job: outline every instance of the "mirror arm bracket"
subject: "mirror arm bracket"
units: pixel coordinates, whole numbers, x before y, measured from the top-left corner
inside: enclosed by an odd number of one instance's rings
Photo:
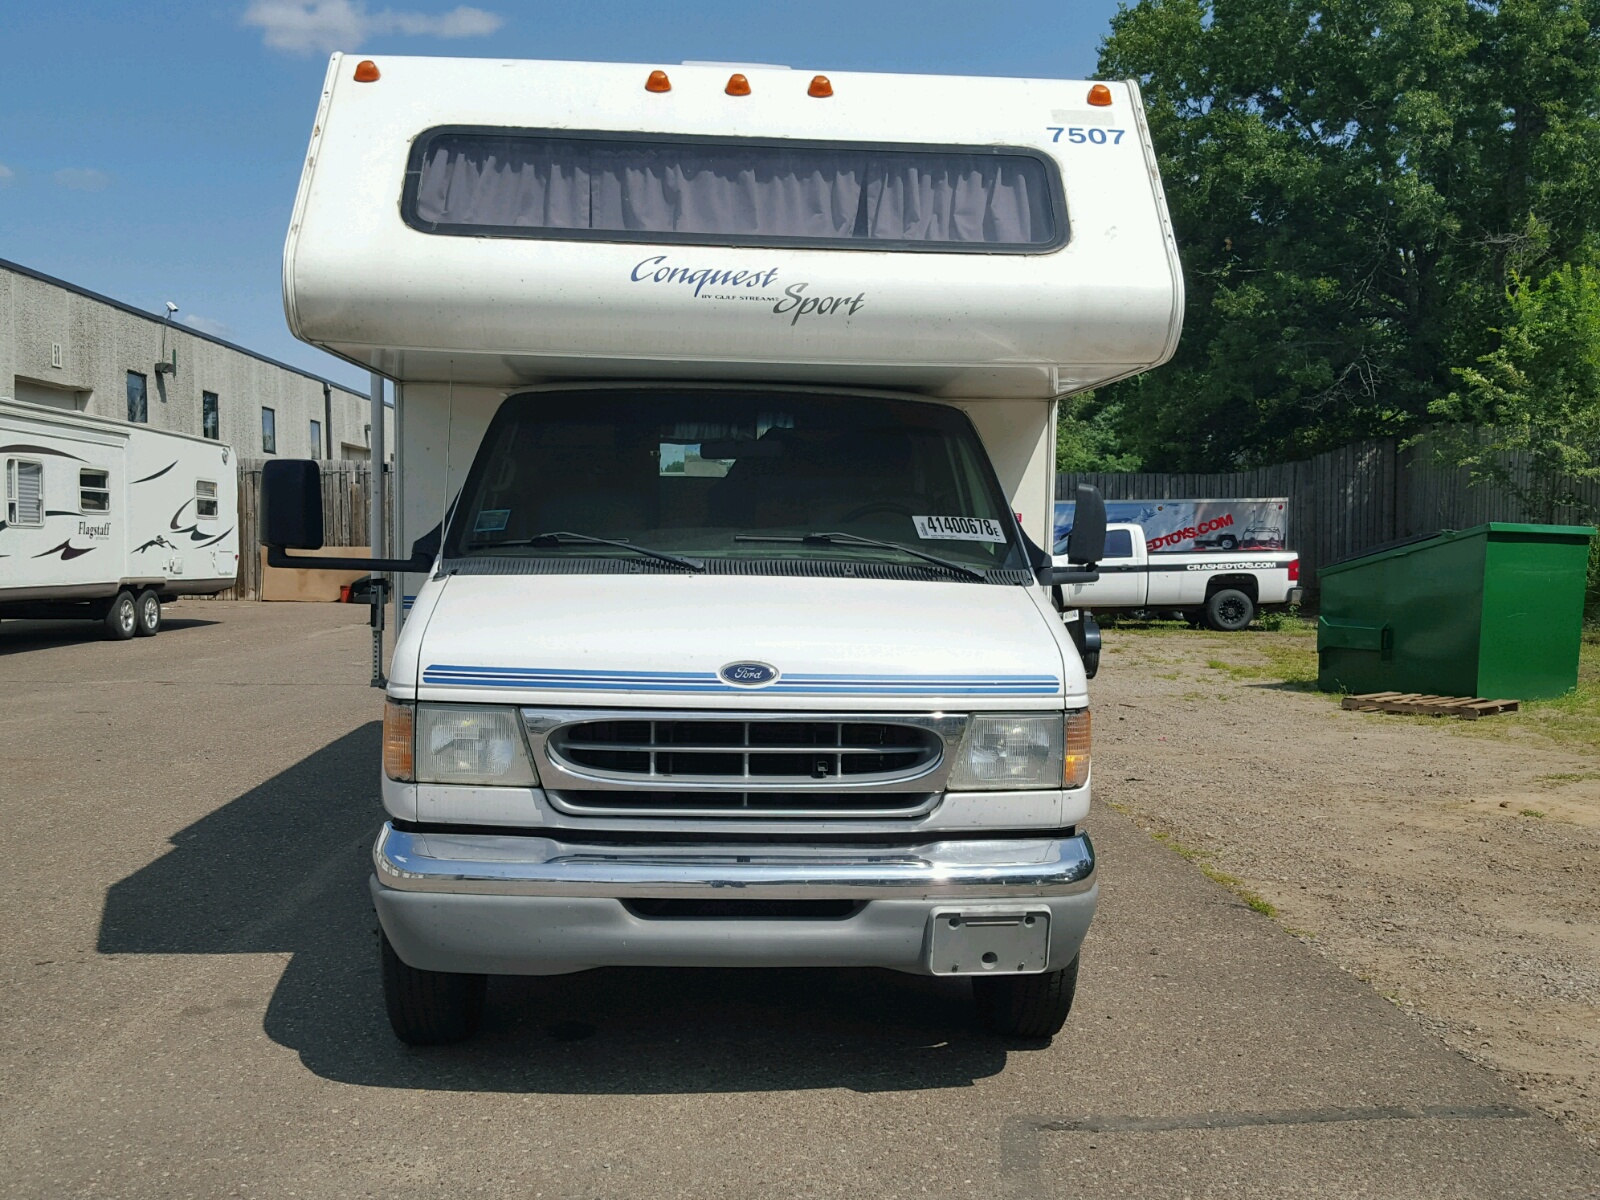
[[[408,559],[351,558],[312,556],[291,556],[283,546],[268,546],[267,551],[267,566],[278,569],[360,571],[375,573],[406,572],[427,574],[432,568],[434,560],[433,555],[415,555]]]

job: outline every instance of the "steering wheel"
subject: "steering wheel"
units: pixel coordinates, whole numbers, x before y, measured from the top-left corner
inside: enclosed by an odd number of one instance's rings
[[[846,523],[875,512],[888,512],[904,516],[910,519],[914,515],[909,507],[894,502],[884,501],[879,501],[862,505],[838,518],[841,523]]]

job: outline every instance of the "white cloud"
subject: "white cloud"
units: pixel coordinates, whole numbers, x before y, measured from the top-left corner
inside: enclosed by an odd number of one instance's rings
[[[211,336],[227,339],[233,339],[235,335],[233,329],[224,322],[201,315],[191,314],[181,318],[182,323]]]
[[[6,187],[12,184],[16,178],[16,173],[10,168],[3,164],[0,164],[0,187]]]
[[[111,183],[111,176],[103,171],[91,168],[64,168],[53,172],[53,179],[58,185],[72,190],[91,191],[104,190]]]
[[[437,15],[384,9],[369,13],[364,0],[253,0],[243,19],[245,24],[261,28],[266,46],[295,53],[327,52],[338,49],[353,50],[372,37],[392,34],[442,38],[478,37],[495,32],[505,23],[501,16],[475,7],[461,6]]]

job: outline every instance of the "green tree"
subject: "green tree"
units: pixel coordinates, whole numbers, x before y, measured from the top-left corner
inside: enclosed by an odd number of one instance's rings
[[[1104,390],[1104,406],[1117,412],[1118,447],[1154,469],[1223,469],[1299,457],[1361,437],[1412,433],[1429,419],[1430,405],[1457,386],[1451,368],[1492,351],[1509,278],[1584,255],[1600,213],[1600,0],[1143,0],[1120,11],[1102,48],[1100,72],[1141,82],[1184,262],[1188,304],[1183,337],[1172,365]]]
[[[1474,481],[1493,481],[1517,497],[1527,513],[1540,520],[1554,520],[1560,507],[1575,509],[1582,519],[1600,520],[1600,506],[1590,501],[1576,483],[1600,481],[1600,272],[1590,266],[1564,265],[1535,283],[1516,275],[1505,297],[1510,322],[1498,331],[1500,344],[1471,367],[1455,369],[1462,388],[1431,404],[1431,412],[1449,422],[1440,433],[1449,458],[1468,468]],[[1520,457],[1532,468],[1525,474],[1512,471],[1510,464]]]
[[[1056,440],[1056,467],[1060,472],[1132,472],[1140,469],[1141,463],[1137,455],[1119,452],[1116,426],[1121,414],[1118,406],[1098,402],[1094,391],[1072,395],[1061,402],[1058,418]]]

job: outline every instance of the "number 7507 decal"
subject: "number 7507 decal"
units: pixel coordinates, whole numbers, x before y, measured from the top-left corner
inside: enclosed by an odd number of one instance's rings
[[[1078,143],[1107,144],[1118,145],[1127,131],[1123,129],[1110,129],[1097,127],[1046,127],[1052,134],[1051,142],[1059,142],[1064,132],[1069,142]]]

